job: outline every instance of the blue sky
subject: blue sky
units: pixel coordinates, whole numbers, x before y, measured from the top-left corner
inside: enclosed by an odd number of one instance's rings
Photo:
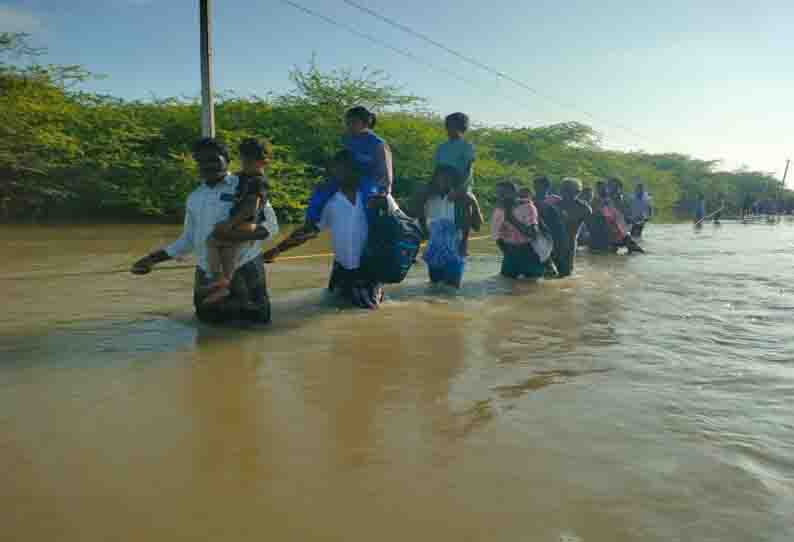
[[[747,166],[781,175],[785,159],[794,155],[794,67],[794,0],[736,0],[671,0],[645,3],[634,0],[572,0],[566,1],[484,0],[358,0],[360,3],[506,73],[576,109],[561,107],[499,79],[337,0],[294,0],[309,8],[346,23],[476,82],[469,85],[309,16],[277,0],[214,0],[215,77],[218,89],[230,89],[242,94],[265,94],[289,89],[288,71],[295,65],[305,65],[314,53],[321,69],[368,66],[385,70],[398,85],[429,100],[428,107],[441,113],[464,110],[479,124],[533,125],[572,120],[587,122],[600,131],[609,147],[682,152],[706,159],[725,159],[725,167]],[[197,0],[0,0],[0,31],[28,31],[36,44],[49,47],[48,62],[79,63],[108,77],[90,84],[90,89],[130,98],[199,94]],[[591,112],[597,119],[588,118],[580,110]]]

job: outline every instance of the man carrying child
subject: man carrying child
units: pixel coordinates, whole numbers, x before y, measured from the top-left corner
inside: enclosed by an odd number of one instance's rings
[[[270,304],[266,287],[264,267],[261,251],[262,240],[274,237],[278,231],[276,216],[263,191],[264,184],[260,180],[250,184],[250,179],[263,177],[269,155],[269,146],[265,143],[248,141],[241,145],[243,172],[238,176],[228,174],[229,152],[224,145],[211,138],[203,138],[193,146],[193,154],[203,183],[187,197],[183,232],[180,238],[165,248],[154,252],[136,262],[130,270],[136,274],[148,274],[156,264],[193,252],[197,263],[194,285],[194,304],[199,320],[216,323],[233,320],[244,320],[262,323],[270,322]],[[233,269],[227,285],[223,266],[214,261],[215,270],[210,267],[211,244],[235,254],[230,259]],[[215,293],[215,303],[207,303],[207,297]],[[251,205],[251,193],[259,204]]]

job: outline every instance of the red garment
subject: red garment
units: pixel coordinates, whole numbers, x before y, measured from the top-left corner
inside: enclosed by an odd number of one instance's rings
[[[518,231],[518,229],[505,219],[505,210],[497,206],[493,212],[491,220],[492,238],[495,240],[502,240],[507,243],[513,245],[521,245],[529,243],[529,239]],[[520,223],[529,226],[538,224],[538,213],[534,204],[531,201],[522,203],[513,208],[513,217]]]
[[[601,211],[609,228],[609,239],[611,243],[616,243],[622,241],[626,236],[626,232],[622,218],[618,210],[611,206],[607,205],[601,208]]]

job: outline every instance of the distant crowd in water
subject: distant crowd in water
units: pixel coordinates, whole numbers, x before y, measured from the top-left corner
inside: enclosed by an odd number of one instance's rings
[[[326,178],[313,191],[308,202],[304,224],[267,252],[262,253],[262,241],[277,237],[279,225],[269,199],[269,182],[266,175],[272,152],[269,141],[248,138],[238,147],[241,171],[229,173],[230,153],[227,147],[213,138],[202,138],[192,148],[202,182],[187,198],[183,233],[175,242],[138,260],[131,268],[134,274],[147,274],[155,264],[193,252],[196,257],[194,303],[199,319],[210,322],[241,320],[266,323],[270,321],[270,306],[263,265],[328,230],[335,257],[328,287],[361,307],[376,308],[383,299],[383,284],[400,282],[418,256],[422,240],[427,240],[421,256],[427,267],[430,282],[460,288],[465,271],[471,232],[479,232],[485,224],[474,185],[476,150],[466,138],[470,120],[464,113],[453,113],[444,119],[448,138],[434,153],[432,178],[403,212],[392,195],[394,180],[392,154],[387,142],[375,133],[376,115],[363,107],[355,107],[346,112],[342,148],[328,161]],[[495,186],[496,203],[489,221],[491,236],[502,253],[501,275],[511,279],[561,278],[572,275],[577,247],[584,244],[594,251],[614,252],[625,247],[631,254],[644,252],[637,242],[653,212],[651,198],[639,182],[627,197],[621,179],[613,177],[586,188],[576,177],[562,178],[557,195],[548,176],[536,176],[532,181],[532,190],[519,179],[506,179]]]

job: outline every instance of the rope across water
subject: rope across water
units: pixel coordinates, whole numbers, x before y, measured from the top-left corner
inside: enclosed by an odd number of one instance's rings
[[[84,271],[60,273],[54,273],[28,276],[0,277],[0,281],[39,280],[43,280],[67,277],[75,277],[95,275],[107,275],[129,273],[130,271],[129,267],[115,269],[91,271]],[[332,253],[317,253],[317,254],[286,256],[280,257],[267,265],[271,265],[286,261],[291,261],[321,258],[329,258],[335,255]],[[195,265],[171,265],[167,266],[155,267],[151,271],[165,271],[195,269]],[[490,236],[477,236],[470,238],[470,241],[481,240]]]

